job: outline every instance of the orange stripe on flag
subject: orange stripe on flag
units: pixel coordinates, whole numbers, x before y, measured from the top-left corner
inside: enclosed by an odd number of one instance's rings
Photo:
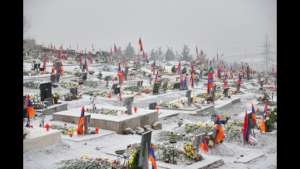
[[[36,112],[33,107],[27,107],[27,111],[29,118],[33,118],[35,116]]]

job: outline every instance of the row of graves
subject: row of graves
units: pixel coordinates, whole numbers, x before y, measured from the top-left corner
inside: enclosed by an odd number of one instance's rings
[[[79,140],[85,137],[90,137],[107,132],[104,130],[114,131],[118,133],[135,133],[129,129],[137,128],[139,130],[143,126],[144,130],[138,132],[143,135],[141,143],[128,145],[125,149],[116,151],[112,156],[118,157],[111,160],[95,157],[84,156],[80,159],[69,160],[62,163],[62,168],[78,166],[100,168],[104,166],[108,168],[148,168],[149,165],[167,168],[202,168],[222,165],[224,162],[219,158],[207,155],[201,151],[201,143],[212,140],[212,123],[198,124],[185,124],[183,131],[180,125],[177,131],[171,132],[167,132],[166,137],[156,144],[151,141],[151,129],[161,129],[161,124],[158,123],[158,111],[155,109],[156,103],[149,105],[149,109],[141,109],[138,111],[132,106],[134,99],[132,91],[139,93],[145,89],[141,80],[137,81],[131,80],[136,85],[136,89],[126,89],[131,90],[130,94],[123,96],[122,105],[117,107],[111,106],[106,106],[94,104],[90,105],[86,105],[81,110],[78,108],[55,112],[52,121],[45,124],[41,123],[41,129],[44,133],[39,133],[40,137],[30,137],[30,133],[25,139],[27,150],[39,145],[40,147],[57,142],[60,139],[49,139],[55,136],[46,137],[52,132],[62,134],[67,137]],[[186,95],[186,99],[179,101],[184,105],[180,108],[190,108],[193,104],[197,108],[206,106],[200,104],[210,104],[209,94],[193,94],[193,90],[187,90]],[[169,85],[171,80],[159,78],[158,73],[152,91],[144,94],[156,95],[162,92],[166,92],[170,86],[169,90],[180,90],[180,85],[175,79],[175,84]],[[53,82],[40,85],[40,100],[47,104],[60,104],[56,95],[52,95],[52,85],[58,82]],[[128,84],[122,89],[120,83],[112,84],[111,90],[115,96],[121,94],[122,90],[126,92],[125,87],[133,87]],[[222,88],[216,88],[215,102],[222,99]],[[88,72],[83,72],[79,77],[83,85],[88,79]],[[78,94],[78,88],[70,88],[70,94],[76,98]],[[229,96],[233,97],[238,92],[232,92]],[[237,127],[241,123],[233,122]],[[233,135],[239,130],[235,128]],[[55,140],[46,143],[45,140]],[[164,107],[164,103],[159,106]],[[168,108],[170,103],[166,103]],[[191,135],[183,135],[187,133]],[[212,143],[211,147],[215,146]]]

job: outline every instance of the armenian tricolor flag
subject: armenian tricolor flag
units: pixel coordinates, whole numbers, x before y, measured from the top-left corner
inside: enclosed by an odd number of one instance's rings
[[[139,38],[139,45],[141,53],[143,51],[144,51],[142,40],[143,39]]]
[[[256,124],[256,118],[255,111],[256,113],[253,103],[252,105],[252,119],[254,124]]]
[[[210,67],[208,74],[208,85],[207,92],[209,93],[213,86],[213,72],[214,72],[212,67]]]
[[[149,156],[148,157],[149,165],[148,169],[157,169],[156,159],[154,149],[152,145],[151,145],[149,149]]]

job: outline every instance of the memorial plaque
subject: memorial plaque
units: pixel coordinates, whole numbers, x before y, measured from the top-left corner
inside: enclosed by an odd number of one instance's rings
[[[41,101],[43,101],[47,98],[51,98],[52,96],[52,89],[51,82],[47,83],[40,84],[40,93]]]

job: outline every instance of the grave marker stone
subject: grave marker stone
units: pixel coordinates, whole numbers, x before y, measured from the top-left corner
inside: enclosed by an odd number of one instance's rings
[[[189,90],[186,92],[186,96],[188,100],[188,105],[191,105],[192,101],[191,92],[193,91]]]
[[[84,127],[85,131],[84,134],[88,134],[88,129],[90,125],[91,115],[87,115],[85,114],[84,118],[85,116],[85,122]]]
[[[180,84],[181,83],[178,82],[174,83],[173,89],[180,89]]]
[[[70,92],[73,96],[77,96],[78,95],[78,91],[77,88],[70,88]]]
[[[151,110],[155,110],[155,109],[157,105],[157,103],[150,103],[149,106],[150,111]]]
[[[40,93],[41,101],[43,101],[47,98],[52,98],[52,89],[51,82],[47,82],[49,83],[44,83],[40,84]]]
[[[82,80],[85,81],[87,80],[87,72],[83,72],[82,75]]]
[[[151,145],[151,137],[152,131],[148,131],[142,134],[141,147],[139,158],[139,167],[142,167],[144,169],[148,169],[148,159],[149,149]]]
[[[155,84],[154,82],[153,93],[154,94],[159,94],[159,89],[161,85],[161,82],[156,82]]]
[[[203,133],[202,133],[198,135],[195,135],[194,146],[196,150],[197,155],[199,152],[199,145],[201,144],[202,140],[203,139],[205,134]]]
[[[130,116],[132,113],[132,105],[134,98],[135,97],[128,97],[124,99],[124,106],[126,106],[127,110],[127,112]]]

